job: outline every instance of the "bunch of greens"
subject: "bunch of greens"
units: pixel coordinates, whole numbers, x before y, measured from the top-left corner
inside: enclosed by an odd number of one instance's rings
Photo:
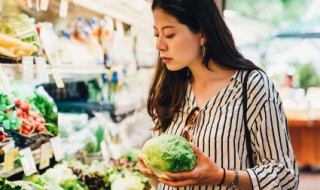
[[[98,126],[98,127],[94,132],[94,138],[90,139],[87,140],[85,146],[85,150],[89,153],[95,153],[100,151],[101,149],[100,145],[104,138],[104,134],[105,130],[103,126]]]
[[[38,109],[44,117],[47,123],[57,123],[57,121],[58,115],[56,106],[54,102],[44,95],[39,93],[37,90],[34,90],[34,95],[33,97],[29,99],[30,103],[34,104]]]
[[[293,76],[298,79],[297,80],[299,84],[299,88],[300,87],[306,90],[310,87],[320,86],[320,78],[317,73],[315,68],[314,68],[313,64],[310,63],[304,64],[295,63],[295,66],[297,71],[295,75]]]
[[[90,166],[84,165],[77,161],[73,161],[69,163],[69,168],[71,168],[74,174],[77,175],[79,180],[87,186],[89,190],[103,190],[108,188],[109,186],[108,182],[109,178],[108,173],[109,168],[104,164],[97,162],[93,162]]]
[[[4,111],[3,110],[5,111],[10,109],[14,107],[14,104],[6,94],[0,93],[0,111]]]
[[[128,169],[123,168],[119,169],[120,168],[115,168],[115,170],[111,171],[110,178],[109,182],[111,183],[111,189],[124,190],[143,190],[149,187],[148,181],[140,172],[136,171],[132,171]]]
[[[2,178],[0,178],[0,189],[3,190],[47,190],[41,186],[29,181],[16,181],[12,182]]]
[[[61,189],[74,190],[87,190],[87,188],[77,177],[67,165],[63,164],[59,164],[55,166],[55,167],[48,170],[42,175],[43,179],[47,181],[50,181],[56,185],[59,185],[63,188]]]
[[[7,130],[13,130],[17,131],[20,127],[22,124],[22,120],[19,116],[18,118],[16,111],[11,111],[0,115],[0,123],[2,123],[3,127]]]
[[[6,130],[11,130],[9,129],[18,130],[19,128],[22,124],[22,122],[21,118],[18,117],[16,111],[12,111],[15,106],[14,104],[7,95],[3,94],[0,93],[0,124],[2,124]]]
[[[73,174],[72,170],[67,167],[66,165],[62,164],[58,164],[53,168],[49,169],[42,175],[40,175],[36,174],[29,177],[24,178],[25,181],[31,182],[40,186],[47,190],[87,190],[88,188],[81,181],[77,179],[77,176]]]
[[[37,90],[34,90],[34,95],[33,97],[29,99],[30,103],[34,104],[35,106],[40,112],[44,117],[46,121],[46,127],[49,132],[56,136],[58,133],[58,128],[57,123],[58,115],[56,106],[54,102],[44,95],[39,93]]]

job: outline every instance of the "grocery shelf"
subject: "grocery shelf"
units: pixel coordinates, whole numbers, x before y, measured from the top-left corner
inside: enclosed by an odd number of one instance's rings
[[[0,177],[10,178],[15,179],[20,179],[23,175],[22,176],[23,170],[23,169],[21,165],[15,162],[14,165],[14,169],[9,172],[4,172],[3,166],[4,168],[4,163],[0,163]],[[47,167],[43,169],[40,169],[39,167],[41,156],[41,147],[38,148],[32,151],[32,155],[36,166],[38,171],[38,172],[42,173],[44,171],[48,169],[53,165],[56,163],[56,162],[53,155],[52,159],[51,157],[50,160],[50,165]]]
[[[123,0],[119,1],[103,0],[87,1],[89,0],[74,0],[73,2],[77,5],[93,11],[100,14],[107,15],[113,18],[121,21],[127,24],[136,26],[144,31],[144,33],[152,32],[152,24],[153,22],[152,17],[152,13],[150,8],[151,4],[142,0],[129,0],[131,1]]]
[[[75,102],[59,101],[54,102],[56,103],[59,112],[77,112],[91,113],[94,111],[108,111],[113,112],[114,110],[114,105],[105,103],[89,102]]]
[[[80,65],[79,66],[71,65],[61,65],[57,66],[48,66],[49,72],[51,74],[52,74],[54,69],[57,69],[60,75],[98,75],[107,73],[109,71],[103,66],[105,65],[88,65],[84,66]]]
[[[19,173],[23,171],[23,168],[22,167],[15,163],[14,165],[14,169],[7,173],[5,173],[3,167],[4,163],[1,163],[0,166],[0,175],[1,177],[5,177],[7,178]],[[38,165],[40,162],[40,156],[41,152],[39,147],[38,149],[37,149],[33,151],[32,152],[33,157],[36,165]]]
[[[49,74],[53,74],[55,70],[60,74],[62,78],[65,76],[67,77],[71,75],[73,76],[76,75],[99,75],[104,74],[108,72],[108,69],[103,65],[84,65],[86,66],[80,65],[59,65],[55,66],[51,65],[47,65],[48,73]],[[13,64],[7,63],[0,63],[1,66],[6,74],[12,76],[22,76],[23,70],[23,65],[18,63]],[[35,64],[33,67],[34,74],[36,74],[37,70],[37,66]]]
[[[93,112],[97,112],[95,111],[102,112],[109,112],[111,117],[112,118],[114,122],[119,122],[126,118],[127,117],[133,114],[135,111],[143,109],[145,107],[145,103],[138,106],[132,107],[133,106],[121,107],[116,108],[113,104],[104,103],[90,102],[75,102],[59,101],[55,101],[56,104],[59,112],[74,113],[86,113],[93,116]]]

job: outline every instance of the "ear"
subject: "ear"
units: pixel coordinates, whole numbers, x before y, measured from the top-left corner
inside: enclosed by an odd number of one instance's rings
[[[200,44],[203,45],[207,42],[207,39],[205,35],[202,31],[200,31],[201,39],[200,40]]]

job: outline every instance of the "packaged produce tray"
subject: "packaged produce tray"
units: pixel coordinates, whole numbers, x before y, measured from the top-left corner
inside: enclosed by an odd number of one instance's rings
[[[19,148],[23,148],[30,147],[32,151],[33,150],[40,148],[43,143],[49,142],[50,138],[49,136],[44,135],[37,133],[30,135],[25,135],[13,130],[12,129],[11,134],[15,142],[16,146],[21,147]]]
[[[22,148],[28,147],[33,144],[37,141],[37,138],[39,138],[39,134],[36,133],[31,135],[26,135],[22,134],[17,131],[13,130],[10,130],[10,132],[8,132],[9,136],[12,136],[14,140],[16,145]]]

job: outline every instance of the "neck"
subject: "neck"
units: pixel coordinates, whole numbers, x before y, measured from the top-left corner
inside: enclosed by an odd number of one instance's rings
[[[207,84],[213,81],[225,80],[225,79],[230,77],[230,74],[234,73],[234,71],[222,68],[218,64],[211,60],[209,62],[209,66],[210,70],[204,65],[203,65],[201,61],[194,62],[194,64],[190,65],[189,68],[192,74],[192,83],[203,84]]]

